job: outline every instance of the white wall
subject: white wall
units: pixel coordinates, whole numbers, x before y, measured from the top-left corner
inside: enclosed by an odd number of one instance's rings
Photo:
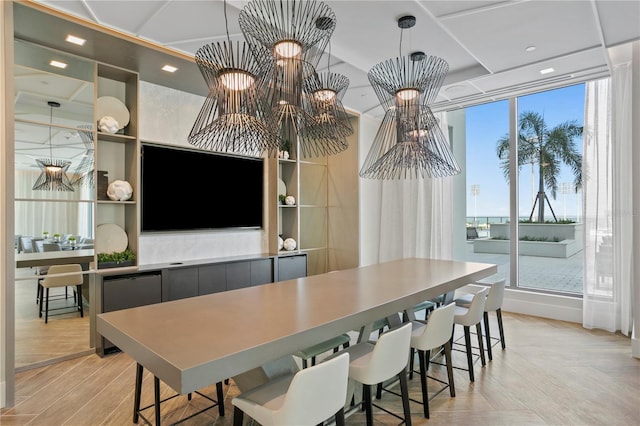
[[[268,251],[265,232],[261,230],[249,230],[217,231],[141,234],[139,238],[139,264],[143,265],[250,254],[255,254]],[[141,141],[193,148],[187,141],[187,137],[206,98],[146,82],[139,82],[139,124]],[[209,208],[203,197],[203,207]],[[203,192],[206,197],[206,188]]]

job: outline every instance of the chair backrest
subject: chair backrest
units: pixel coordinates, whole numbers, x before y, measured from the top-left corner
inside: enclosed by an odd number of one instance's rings
[[[380,383],[400,373],[405,366],[407,365],[410,351],[412,324],[408,321],[399,327],[391,329],[381,334],[374,347],[369,364],[367,367],[369,377],[372,383]]]
[[[474,325],[478,323],[482,320],[485,308],[486,299],[489,289],[485,287],[476,293],[474,295],[470,305],[467,311],[464,315],[455,315],[455,322],[464,326],[470,326]]]
[[[42,248],[44,252],[56,251],[60,251],[61,249],[61,247],[59,243],[42,243]]]
[[[32,248],[33,252],[42,252],[44,251],[43,247],[44,239],[42,238],[33,238],[32,241]]]
[[[501,308],[503,303],[506,279],[501,279],[490,286],[486,301],[484,311],[494,311]]]
[[[437,308],[429,314],[427,323],[421,335],[411,339],[411,347],[421,350],[430,350],[441,346],[451,339],[451,335],[454,323],[455,303],[450,304]]]
[[[285,425],[318,424],[331,417],[344,406],[347,396],[349,365],[349,354],[345,352],[313,366],[299,371],[295,375],[290,384],[281,407],[274,415],[275,424]]]
[[[80,264],[67,264],[65,265],[53,265],[49,267],[47,274],[41,283],[43,287],[48,288],[54,287],[71,286],[79,285],[83,284],[82,268]],[[54,276],[58,274],[70,274],[76,273],[72,275]]]
[[[19,250],[24,253],[32,253],[33,251],[33,246],[32,241],[33,237],[29,236],[21,236],[20,239],[20,246]]]

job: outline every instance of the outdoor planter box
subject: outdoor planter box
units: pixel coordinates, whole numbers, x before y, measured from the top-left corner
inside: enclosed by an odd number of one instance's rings
[[[559,242],[546,241],[519,241],[519,255],[561,258],[566,258],[574,255],[583,249],[583,223],[567,224],[554,224],[520,223],[519,228],[520,237],[559,239]],[[490,239],[477,239],[473,241],[474,253],[486,253],[509,254],[510,239],[492,239],[491,237],[508,238],[509,224],[490,224]]]

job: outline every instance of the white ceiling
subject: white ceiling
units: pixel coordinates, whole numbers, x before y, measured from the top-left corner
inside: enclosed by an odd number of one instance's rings
[[[343,100],[344,106],[358,112],[382,117],[383,112],[368,81],[367,72],[375,64],[399,55],[401,30],[397,27],[397,19],[404,15],[414,15],[417,19],[416,26],[403,32],[402,55],[418,50],[443,58],[449,63],[449,73],[434,105],[433,110],[453,109],[469,105],[607,76],[612,66],[608,49],[640,38],[640,0],[579,0],[575,1],[545,0],[499,1],[348,1],[324,1],[336,13],[337,25],[331,40],[331,71],[342,73],[350,79],[350,85]],[[93,0],[37,0],[42,4],[192,56],[201,46],[226,39],[223,2],[210,0],[173,0],[115,1]],[[237,17],[247,1],[227,0],[228,25],[231,38],[240,40],[242,36]],[[556,70],[543,76],[538,71],[549,66]],[[328,64],[323,58],[317,68],[322,72]],[[529,46],[537,47],[532,53],[524,50]],[[202,80],[202,95],[206,94],[206,86]]]

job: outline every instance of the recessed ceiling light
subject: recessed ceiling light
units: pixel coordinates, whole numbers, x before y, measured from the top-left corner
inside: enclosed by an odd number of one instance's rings
[[[70,34],[66,37],[65,41],[78,45],[82,46],[85,44],[86,40],[82,38]]]
[[[54,67],[61,68],[61,69],[65,69],[67,66],[67,64],[59,61],[53,60],[49,62],[49,64]]]
[[[172,73],[178,70],[176,69],[178,68],[168,65],[166,65],[162,67],[162,70],[168,72]]]
[[[536,50],[536,46],[529,46],[524,49],[528,52],[531,52]]]
[[[540,70],[540,74],[546,74],[551,73],[555,71],[554,68],[550,67],[551,68],[547,68]]]

